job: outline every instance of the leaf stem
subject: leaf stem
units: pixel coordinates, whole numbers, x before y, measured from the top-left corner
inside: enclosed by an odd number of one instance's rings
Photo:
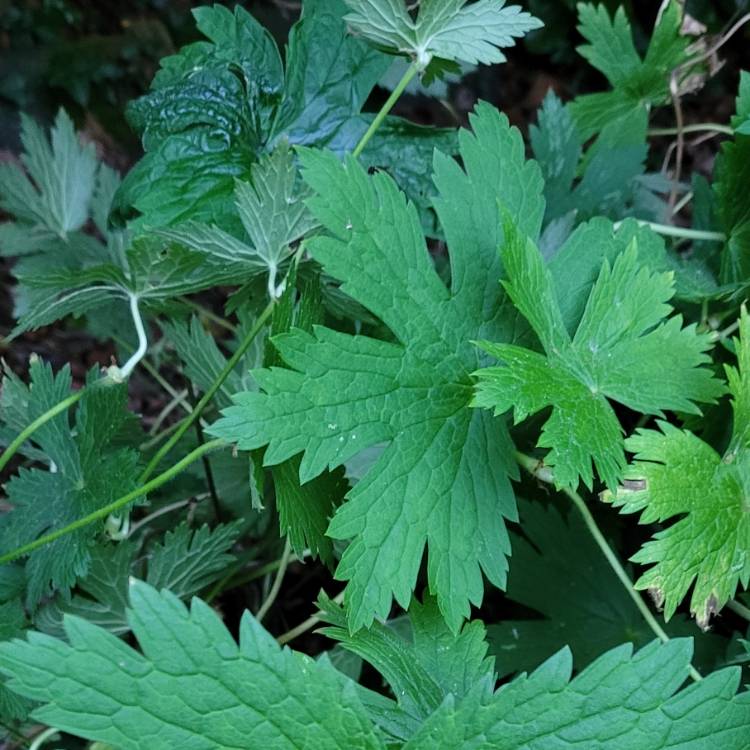
[[[713,132],[719,134],[734,135],[734,131],[731,126],[714,123],[697,123],[699,124],[687,125],[681,129],[677,128],[657,128],[649,129],[648,136],[677,136],[681,133],[686,134],[708,132]]]
[[[136,350],[119,371],[123,380],[128,378],[134,369],[143,358],[148,350],[148,340],[143,321],[140,312],[139,304],[137,295],[133,294],[129,294],[130,311],[138,338],[138,346]]]
[[[81,389],[53,406],[30,423],[7,447],[0,456],[0,470],[1,472],[4,468],[26,440],[30,438],[39,428],[80,400],[83,395],[85,388]]]
[[[351,154],[356,158],[360,156],[369,141],[382,123],[404,91],[408,85],[418,72],[418,66],[413,62],[407,69],[403,76],[386,101]]]
[[[49,728],[41,732],[33,741],[28,750],[39,750],[46,741],[61,734],[61,730],[55,727],[49,727]]]
[[[644,227],[648,227],[658,234],[665,236],[699,241],[722,242],[726,241],[727,237],[724,233],[686,228],[646,221],[638,220],[638,224]],[[615,230],[619,229],[623,222],[617,222],[614,226]]]
[[[279,566],[270,591],[255,615],[256,621],[261,622],[277,598],[285,575],[290,561],[291,553],[291,544],[287,536],[285,543]]]
[[[730,600],[727,604],[727,608],[746,620],[750,622],[750,608],[743,605],[739,602],[735,600]]]
[[[234,369],[260,332],[272,313],[276,300],[271,300],[255,322],[251,329],[242,341],[221,372],[195,406],[190,414],[182,422],[166,443],[156,453],[146,467],[139,478],[139,482],[144,482],[151,475],[162,459],[182,437],[185,433],[200,416],[205,408]]]
[[[316,615],[313,615],[304,621],[290,630],[276,638],[277,641],[281,646],[293,640],[313,628],[316,624],[320,622],[320,618]],[[344,593],[343,591],[331,601],[340,605],[344,600]]]
[[[588,530],[623,586],[648,625],[660,641],[667,643],[670,639],[635,588],[629,577],[598,526],[586,503],[579,493],[563,487],[562,492],[568,496],[580,513]],[[543,462],[517,451],[516,459],[520,466],[532,476],[545,483],[554,485],[554,475],[549,467],[544,466]],[[690,670],[690,677],[695,681],[701,681],[703,676],[691,665]]]
[[[8,563],[66,535],[78,530],[94,522],[105,518],[152,491],[157,489],[187,468],[191,464],[208,453],[229,446],[223,439],[215,439],[195,449],[167,470],[150,481],[138,487],[103,507],[65,526],[0,556],[0,565]]]
[[[179,297],[178,300],[184,304],[190,307],[202,317],[227,330],[234,333],[238,329],[235,325],[223,318],[204,306],[186,297]]]

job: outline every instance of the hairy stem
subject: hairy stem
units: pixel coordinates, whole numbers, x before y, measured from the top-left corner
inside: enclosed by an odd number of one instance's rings
[[[237,328],[234,324],[216,314],[212,311],[204,306],[186,297],[178,297],[179,301],[190,307],[202,317],[227,330],[231,332],[236,332]]]
[[[288,643],[311,629],[320,622],[320,618],[315,614],[285,633],[276,638],[277,642],[281,645]],[[335,604],[342,604],[344,597],[343,591],[332,600]]]
[[[619,560],[603,535],[583,498],[577,492],[567,489],[561,491],[569,497],[580,513],[587,528],[612,569],[626,590],[629,596],[655,635],[664,643],[670,640],[668,635],[663,629],[637,591]],[[517,451],[516,459],[520,466],[537,479],[545,483],[554,485],[554,475],[549,467],[544,466],[543,462]],[[691,666],[690,671],[690,677],[697,682],[703,678],[695,668]]]
[[[146,467],[139,478],[139,482],[145,482],[164,457],[181,438],[185,433],[200,416],[205,408],[234,369],[263,328],[272,313],[276,300],[272,300],[257,319],[251,329],[242,341],[221,372],[195,406],[189,416],[187,416],[165,444],[156,453]]]
[[[176,463],[167,470],[150,481],[140,486],[101,508],[84,517],[80,518],[68,525],[45,535],[31,542],[0,556],[0,565],[10,562],[96,521],[103,519],[125,507],[144,495],[160,487],[201,457],[211,452],[229,446],[226,442],[220,439],[215,439],[197,448]]]
[[[62,731],[54,727],[50,727],[36,736],[29,748],[29,750],[39,750],[48,740],[60,735]]]
[[[270,609],[278,596],[285,575],[290,561],[291,553],[291,547],[288,536],[287,537],[279,566],[270,591],[264,602],[262,603],[255,616],[257,621],[261,622]]]
[[[700,123],[684,126],[680,132],[679,128],[657,128],[649,129],[648,135],[653,137],[664,136],[677,136],[681,132],[687,134],[709,132],[720,134],[733,135],[734,131],[731,126],[714,123]]]
[[[0,470],[1,472],[26,440],[30,438],[39,428],[80,400],[84,392],[83,388],[75,393],[59,402],[45,412],[30,423],[7,447],[0,456]]]
[[[355,158],[359,157],[370,140],[382,123],[402,94],[408,85],[418,72],[418,68],[413,62],[407,69],[403,76],[388,98],[355,148],[352,153]]]
[[[750,622],[750,608],[743,605],[739,602],[734,600],[730,600],[727,604],[727,608],[746,620]]]
[[[722,242],[726,241],[727,237],[724,233],[700,230],[693,229],[639,220],[638,222],[640,226],[648,227],[658,234],[665,236],[699,241]],[[622,222],[618,222],[614,225],[616,230],[622,225]]]

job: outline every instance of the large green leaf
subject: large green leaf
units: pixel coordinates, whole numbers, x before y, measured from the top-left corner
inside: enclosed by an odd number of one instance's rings
[[[478,366],[477,354],[468,341],[482,334],[513,338],[513,328],[502,314],[498,246],[503,228],[498,221],[498,198],[519,217],[528,233],[538,234],[544,209],[538,167],[525,161],[521,136],[492,108],[482,104],[472,118],[474,133],[462,132],[460,138],[464,169],[447,156],[436,155],[436,182],[442,196],[435,205],[451,251],[452,283],[449,291],[433,269],[415,209],[386,174],[369,175],[351,158],[342,165],[332,154],[304,152],[305,177],[317,195],[308,203],[313,213],[333,237],[312,239],[307,246],[326,272],[343,282],[342,289],[382,320],[393,331],[397,344],[316,327],[311,335],[296,329],[273,340],[289,369],[275,368],[254,373],[264,393],[241,394],[211,431],[251,450],[267,445],[265,463],[272,466],[303,452],[299,473],[303,483],[343,463],[370,445],[388,441],[389,446],[335,514],[328,534],[350,542],[336,575],[350,580],[346,595],[351,628],[356,629],[387,613],[393,597],[407,607],[426,545],[428,549],[428,577],[441,609],[454,629],[483,595],[482,571],[495,585],[504,585],[508,544],[503,518],[515,518],[515,507],[508,476],[516,473],[507,431],[487,415],[467,408],[473,391],[469,373]]]

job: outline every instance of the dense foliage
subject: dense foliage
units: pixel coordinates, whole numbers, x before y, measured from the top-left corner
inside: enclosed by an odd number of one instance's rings
[[[499,0],[424,0],[412,9],[399,0],[307,0],[282,52],[270,32],[242,7],[206,6],[193,11],[202,39],[163,59],[148,93],[128,105],[127,120],[143,140],[143,157],[124,177],[100,160],[62,109],[49,130],[24,115],[20,162],[0,164],[0,254],[13,259],[15,324],[8,341],[62,321],[116,345],[118,364],[91,368],[82,383],[33,356],[24,375],[4,366],[0,404],[0,466],[8,475],[0,508],[0,738],[37,748],[52,737],[65,748],[446,748],[653,750],[750,747],[750,692],[740,688],[750,607],[750,316],[744,306],[750,284],[750,73],[741,73],[732,123],[684,123],[683,103],[707,85],[724,39],[710,39],[678,0],[663,2],[646,40],[637,43],[626,9],[615,3],[577,6],[582,58],[604,75],[606,89],[565,102],[550,90],[525,141],[503,112],[481,101],[461,129],[426,127],[390,113],[404,91],[433,95],[478,65],[499,64],[529,32],[537,47],[552,43],[535,15]],[[721,139],[711,179],[688,174],[684,161],[687,134],[702,131]],[[158,415],[139,415],[131,399],[140,376],[169,394]],[[282,605],[302,588],[309,618],[291,628]],[[663,171],[652,172],[655,136],[675,137]],[[678,126],[656,130],[652,118],[672,111]],[[303,583],[285,586],[295,569]],[[223,301],[223,316],[206,305]]]

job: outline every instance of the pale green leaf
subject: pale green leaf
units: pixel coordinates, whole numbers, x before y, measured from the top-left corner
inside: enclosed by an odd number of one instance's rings
[[[27,116],[22,116],[21,137],[24,149],[22,161],[29,177],[17,166],[10,164],[0,165],[0,208],[32,225],[40,225],[62,238],[71,232],[80,229],[88,218],[90,205],[94,191],[98,165],[93,144],[82,145],[66,112],[60,109],[49,137],[40,126]]]
[[[504,62],[506,58],[499,49],[515,45],[516,39],[541,26],[541,22],[516,6],[505,6],[505,0],[479,0],[470,4],[465,0],[424,0],[420,3],[418,15],[413,19],[402,0],[346,0],[351,13],[344,18],[353,30],[375,44],[413,58],[421,70],[425,69],[434,57],[457,62],[490,64]]]
[[[181,599],[186,599],[212,583],[235,561],[229,551],[238,537],[240,529],[238,523],[220,525],[212,529],[205,525],[193,531],[186,523],[182,523],[175,529],[166,533],[163,540],[149,550],[147,582],[157,589],[167,589]]]

